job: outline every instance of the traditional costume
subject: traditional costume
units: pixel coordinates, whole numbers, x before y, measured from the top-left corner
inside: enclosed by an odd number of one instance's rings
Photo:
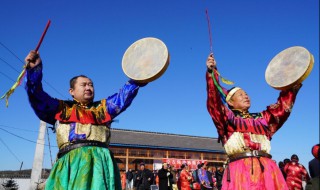
[[[182,170],[181,171],[180,176],[178,181],[179,181],[180,190],[191,190],[191,186],[192,176],[190,172],[185,169],[184,169]]]
[[[27,69],[27,81],[25,86],[29,99],[31,105],[37,116],[44,121],[55,126],[58,148],[59,148],[58,159],[52,169],[49,177],[46,182],[46,188],[51,190],[55,189],[59,190],[64,189],[82,190],[83,189],[117,189],[121,189],[120,175],[118,167],[108,146],[110,141],[110,124],[114,118],[128,107],[138,92],[139,86],[132,82],[127,82],[119,92],[105,99],[91,103],[87,105],[83,105],[75,100],[71,101],[64,101],[53,98],[43,91],[41,80],[42,80],[42,64],[31,69]]]
[[[299,160],[297,155],[293,155],[290,162],[285,165],[284,170],[286,174],[286,180],[289,190],[303,189],[302,180],[308,182],[310,181],[310,177],[306,169],[302,164],[298,163]]]
[[[202,168],[198,169],[198,176],[200,183],[201,190],[202,189],[212,189],[212,187],[210,185],[209,177],[207,172],[209,171],[205,170],[207,169]]]
[[[270,142],[272,137],[280,128],[289,116],[298,91],[301,85],[286,91],[281,91],[277,103],[268,106],[266,110],[256,113],[243,112],[239,110],[231,110],[225,103],[228,96],[227,90],[222,87],[219,82],[219,73],[215,70],[206,73],[207,87],[207,108],[217,129],[219,137],[219,141],[222,141],[225,150],[229,158],[229,162],[223,177],[222,190],[252,190],[256,189],[275,190],[287,190],[288,188],[280,170],[275,162],[271,158],[270,152],[271,148]]]

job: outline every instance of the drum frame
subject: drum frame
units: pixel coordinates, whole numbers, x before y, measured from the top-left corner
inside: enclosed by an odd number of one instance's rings
[[[312,54],[305,48],[300,46],[294,46],[283,50],[275,56],[273,58],[269,63],[269,64],[266,70],[265,77],[266,80],[269,85],[274,88],[278,90],[287,90],[291,88],[297,84],[301,83],[308,77],[311,72],[313,68],[314,62],[314,58]],[[310,61],[307,68],[303,74],[295,81],[291,82],[291,84],[289,84],[282,86],[275,86],[273,85],[269,83],[272,83],[268,80],[269,76],[267,76],[267,72],[271,63],[278,55],[287,50],[291,48],[302,48],[307,51],[310,57]]]
[[[164,74],[164,73],[167,69],[169,65],[170,59],[170,55],[167,47],[164,43],[164,42],[159,39],[152,37],[147,37],[145,38],[139,39],[129,46],[123,56],[122,61],[122,69],[126,76],[135,81],[138,83],[148,83],[153,81],[157,79]],[[158,70],[150,77],[142,79],[135,78],[134,76],[130,76],[130,75],[126,69],[124,63],[126,56],[130,50],[134,47],[139,43],[144,40],[155,40],[161,43],[164,48],[165,48],[167,57],[162,67]]]

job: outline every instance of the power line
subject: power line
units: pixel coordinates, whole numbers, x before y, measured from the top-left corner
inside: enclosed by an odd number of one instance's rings
[[[16,69],[6,61],[2,58],[0,56],[0,60],[5,63],[12,69],[18,73],[20,72]]]
[[[2,46],[8,51],[15,57],[23,64],[25,63],[12,51],[2,43],[0,42],[1,47]]]
[[[10,80],[14,82],[17,82],[15,80],[11,78],[7,75],[0,71],[1,74]]]
[[[44,80],[45,83],[50,87],[57,93],[61,96],[66,99],[69,99],[57,90],[51,85],[47,82]]]
[[[17,160],[20,164],[21,162],[18,158],[11,150],[1,138],[0,139],[0,140],[9,151]]]
[[[6,46],[2,43],[0,41],[0,45],[3,47],[8,51],[15,57],[23,64],[25,63],[12,51]],[[69,99],[66,97],[50,84],[47,81],[43,80],[45,83],[57,93],[61,96],[66,99]],[[9,66],[18,73],[21,73],[17,70],[11,65],[7,62],[1,58],[0,59],[0,60],[7,64]],[[0,72],[2,74],[14,82],[17,82],[6,75],[4,73]]]
[[[1,125],[0,123],[0,127],[10,128],[19,130],[23,131],[32,132],[38,133],[40,131],[31,130],[27,129],[23,129],[14,127],[7,126],[5,125]]]
[[[44,146],[48,146],[50,145],[38,143],[35,141],[30,140],[15,134],[11,132],[0,127],[0,130],[2,130],[16,137],[24,140],[30,142],[37,144],[44,145]],[[58,147],[56,146],[50,146],[53,147]]]

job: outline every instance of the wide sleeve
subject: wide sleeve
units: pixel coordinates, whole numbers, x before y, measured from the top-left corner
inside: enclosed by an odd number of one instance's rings
[[[42,64],[39,64],[39,65],[33,68],[29,69],[27,69],[27,74],[26,76],[27,80],[25,84],[25,88],[27,92],[29,101],[34,111],[40,120],[41,120],[53,125],[55,121],[54,117],[59,107],[59,100],[51,97],[43,90],[41,81],[42,79]]]
[[[219,136],[219,138],[223,137],[224,131],[227,127],[227,112],[230,111],[224,104],[217,88],[214,83],[211,73],[207,72],[206,74],[207,88],[207,109],[217,129]],[[218,75],[215,71],[214,75],[217,83],[218,82]]]
[[[110,118],[114,118],[122,112],[126,110],[131,104],[133,100],[136,96],[138,92],[139,88],[139,85],[132,80],[129,80],[119,91],[119,92],[114,94],[111,96],[107,98],[107,102],[106,102],[109,115],[112,117]]]
[[[288,118],[292,110],[296,97],[297,94],[302,85],[303,84],[298,84],[290,89],[283,91],[281,91],[276,103],[269,106],[268,106],[266,110],[262,112],[263,116],[266,120],[268,124],[270,132],[270,137],[272,137],[275,132],[281,128],[284,123]]]

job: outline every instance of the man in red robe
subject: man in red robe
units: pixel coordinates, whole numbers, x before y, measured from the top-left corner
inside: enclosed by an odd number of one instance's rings
[[[286,181],[289,190],[301,190],[303,189],[302,185],[302,181],[304,181],[309,182],[310,180],[309,174],[304,166],[298,162],[299,160],[298,156],[295,154],[294,153],[291,157],[291,161],[287,164],[285,166],[284,170],[287,176]]]

